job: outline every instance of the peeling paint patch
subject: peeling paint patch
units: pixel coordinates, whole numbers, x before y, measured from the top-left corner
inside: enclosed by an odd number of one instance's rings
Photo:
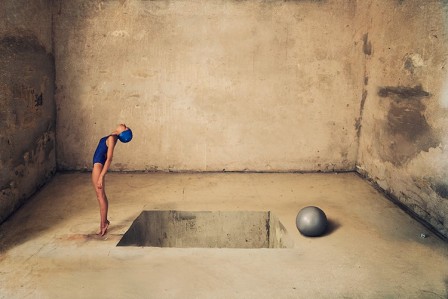
[[[114,31],[110,34],[114,37],[128,37],[130,36],[128,32],[124,30],[118,30]]]
[[[410,72],[412,74],[414,74],[415,70],[424,66],[424,62],[420,54],[408,54],[404,59],[404,68]]]

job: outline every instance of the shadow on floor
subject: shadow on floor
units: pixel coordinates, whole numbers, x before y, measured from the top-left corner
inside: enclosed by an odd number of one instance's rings
[[[57,174],[53,179],[38,191],[22,206],[4,222],[0,226],[0,254],[4,253],[15,247],[30,241],[40,236],[51,229],[55,229],[74,215],[87,209],[97,209],[97,206],[93,191],[88,188],[89,186],[82,177],[77,179],[63,174]],[[82,183],[88,187],[79,187],[76,192],[66,186],[80,186]],[[93,199],[80,201],[80,198],[88,198]],[[94,228],[94,222],[91,227]]]
[[[337,230],[341,227],[341,223],[339,221],[332,219],[328,219],[328,225],[326,231],[322,236],[326,236],[331,234]]]

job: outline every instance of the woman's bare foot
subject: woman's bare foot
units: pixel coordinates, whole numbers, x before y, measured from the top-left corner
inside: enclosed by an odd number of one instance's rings
[[[104,236],[107,232],[108,226],[109,228],[110,223],[107,219],[105,225],[100,227],[100,229],[97,233],[97,235]]]
[[[107,219],[106,222],[105,226],[101,229],[101,236],[104,236],[107,232],[108,226],[109,228],[110,223]]]

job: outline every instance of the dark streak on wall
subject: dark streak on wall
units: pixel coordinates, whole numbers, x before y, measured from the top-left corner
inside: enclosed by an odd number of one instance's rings
[[[365,33],[363,37],[363,51],[365,55],[372,55],[372,45],[368,38],[368,33]]]
[[[383,87],[379,88],[378,93],[379,97],[397,97],[403,99],[407,99],[411,100],[415,99],[419,99],[423,97],[429,97],[431,93],[424,91],[421,85],[418,85],[414,87],[405,87],[401,86],[395,87]]]
[[[362,125],[362,116],[364,109],[365,102],[367,98],[368,92],[366,89],[363,89],[363,92],[360,107],[360,117],[357,118],[355,124],[356,132],[359,139],[361,131]]]

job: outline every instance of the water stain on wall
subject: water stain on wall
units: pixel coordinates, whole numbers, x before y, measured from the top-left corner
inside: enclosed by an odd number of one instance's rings
[[[0,152],[1,177],[0,182],[0,223],[3,221],[29,197],[52,177],[56,169],[54,128],[55,116],[53,92],[54,94],[54,58],[31,31],[18,30],[20,34],[15,36],[9,35],[0,36],[0,101],[2,105],[0,109],[0,123],[4,129],[0,136],[3,146]]]
[[[14,84],[11,89],[12,91],[12,101],[11,106],[13,107],[13,111],[12,111],[15,116],[15,123],[16,127],[27,128],[25,127],[35,126],[35,120],[42,115],[42,110],[37,108],[43,105],[43,96],[42,92],[36,92],[34,88],[20,84]]]
[[[431,185],[431,189],[433,189],[439,196],[443,198],[448,199],[448,184],[446,183],[440,182],[436,182],[432,184]]]
[[[386,120],[382,125],[383,126],[381,143],[385,146],[379,152],[382,159],[386,161],[390,162],[396,166],[402,166],[414,158],[422,151],[428,151],[430,148],[438,146],[439,141],[434,131],[428,123],[424,113],[426,108],[423,100],[431,95],[420,86],[410,87],[397,86],[399,87],[381,87],[378,91],[378,96],[390,99]]]
[[[41,45],[37,39],[34,35],[26,35],[22,36],[6,36],[0,37],[0,48],[2,53],[6,53],[10,52],[16,55],[22,52],[46,52],[45,47]]]

